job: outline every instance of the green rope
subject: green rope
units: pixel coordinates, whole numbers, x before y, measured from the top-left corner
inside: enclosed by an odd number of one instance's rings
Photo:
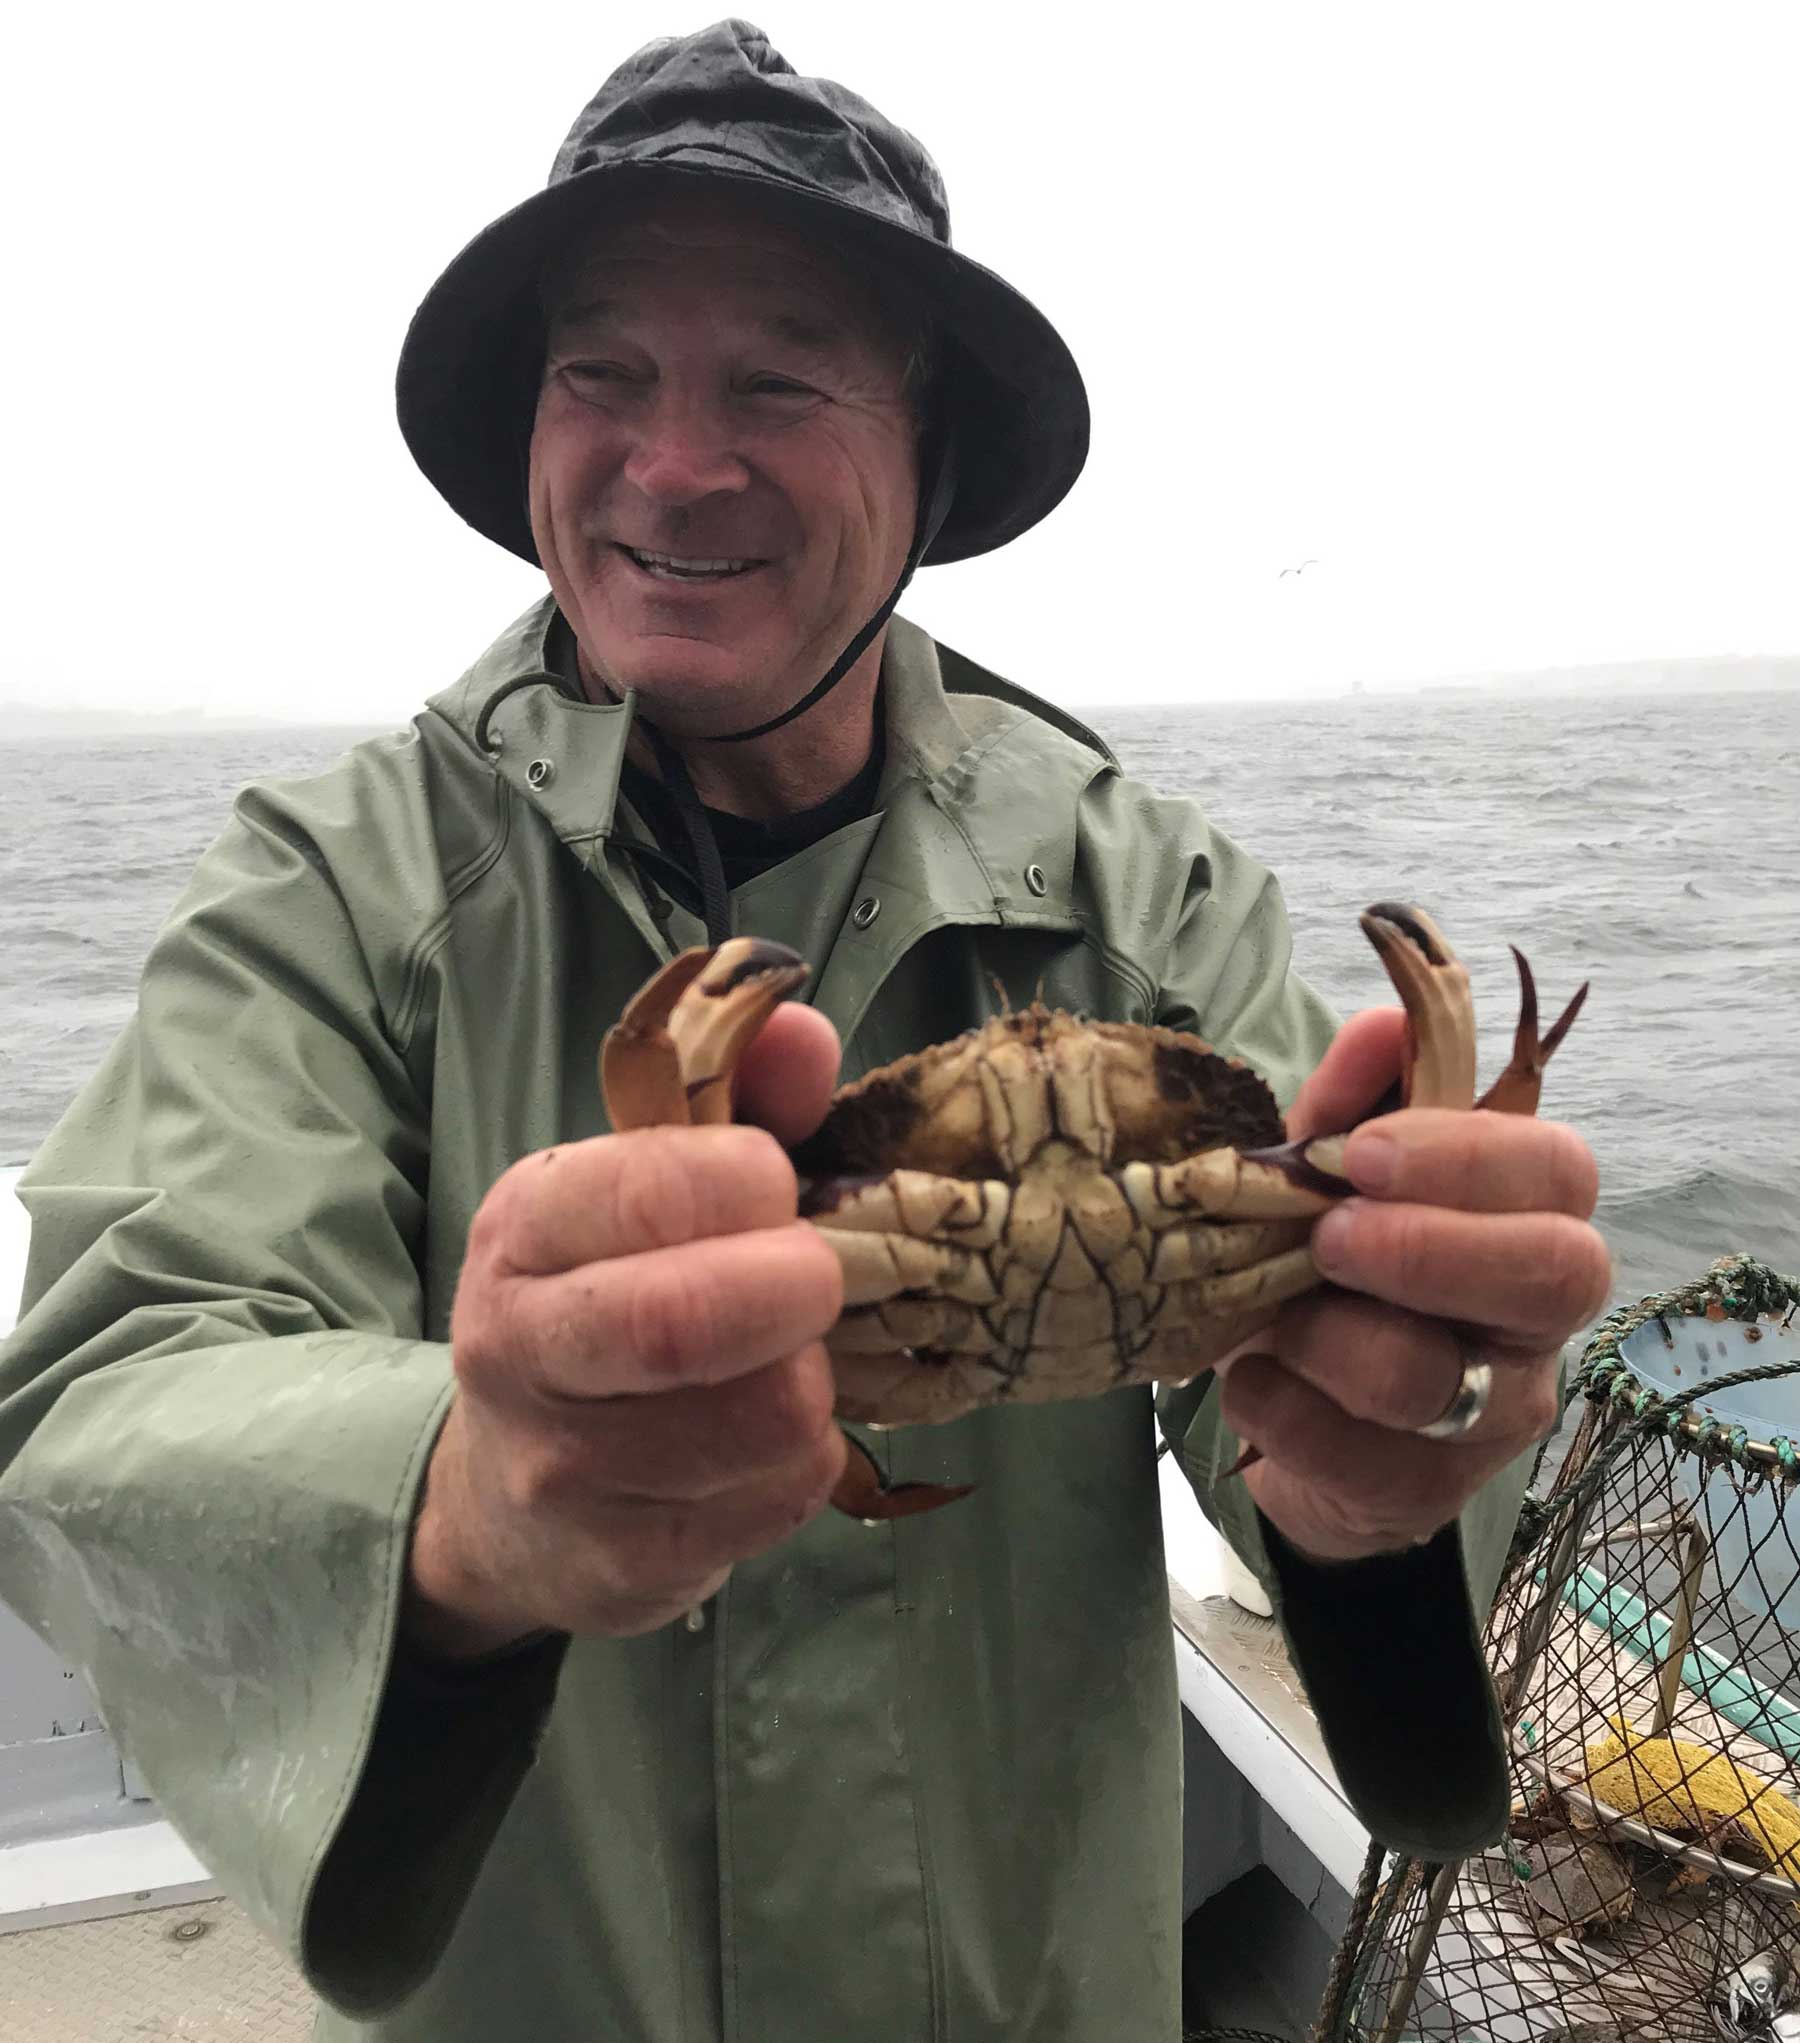
[[[1619,1308],[1602,1320],[1588,1342],[1569,1388],[1565,1409],[1584,1399],[1625,1419],[1589,1458],[1579,1478],[1544,1497],[1534,1482],[1522,1505],[1503,1572],[1506,1579],[1536,1551],[1553,1521],[1595,1494],[1613,1464],[1646,1437],[1663,1436],[1678,1451],[1736,1465],[1742,1474],[1758,1481],[1773,1472],[1760,1453],[1749,1455],[1746,1429],[1724,1430],[1722,1421],[1712,1412],[1690,1417],[1690,1407],[1725,1390],[1800,1374],[1800,1359],[1749,1368],[1697,1384],[1687,1391],[1666,1397],[1636,1379],[1620,1350],[1641,1326],[1674,1318],[1733,1318],[1750,1323],[1784,1312],[1783,1327],[1791,1325],[1800,1306],[1800,1280],[1783,1276],[1749,1255],[1721,1257],[1700,1280]],[[1784,1436],[1768,1443],[1782,1477],[1800,1482],[1800,1454]]]
[[[1732,1389],[1800,1374],[1800,1359],[1751,1367],[1694,1385],[1690,1390],[1667,1397],[1639,1383],[1621,1354],[1622,1346],[1642,1325],[1684,1317],[1733,1318],[1750,1324],[1784,1312],[1783,1326],[1791,1324],[1800,1305],[1800,1281],[1782,1275],[1746,1254],[1719,1258],[1698,1281],[1617,1310],[1602,1321],[1589,1341],[1570,1388],[1569,1404],[1582,1397],[1601,1407],[1610,1406],[1623,1420],[1592,1456],[1579,1478],[1544,1500],[1531,1499],[1532,1547],[1554,1519],[1594,1495],[1614,1463],[1647,1437],[1665,1437],[1680,1451],[1697,1453],[1715,1462],[1730,1462],[1752,1478],[1773,1473],[1762,1452],[1750,1453],[1747,1428],[1727,1427],[1711,1412],[1689,1419],[1690,1407]],[[1800,1480],[1800,1463],[1790,1442],[1771,1443],[1779,1470]],[[1512,1559],[1531,1550],[1515,1538]]]
[[[1750,1323],[1785,1311],[1784,1326],[1791,1323],[1800,1304],[1800,1282],[1782,1275],[1751,1256],[1739,1254],[1718,1259],[1701,1279],[1666,1293],[1655,1294],[1613,1312],[1600,1322],[1584,1351],[1571,1393],[1599,1397],[1614,1373],[1630,1376],[1621,1354],[1622,1345],[1645,1323],[1677,1317],[1729,1317]],[[1772,1373],[1785,1374],[1792,1365],[1772,1365]]]

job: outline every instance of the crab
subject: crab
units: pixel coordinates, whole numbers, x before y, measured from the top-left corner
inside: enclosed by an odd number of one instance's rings
[[[1128,1385],[1190,1380],[1269,1323],[1281,1305],[1322,1283],[1306,1243],[1316,1216],[1349,1191],[1341,1135],[1289,1143],[1273,1093],[1250,1068],[1191,1035],[1149,1024],[1091,1021],[1036,1003],[874,1071],[837,1091],[821,1128],[795,1151],[803,1213],[833,1248],[844,1274],[844,1312],[826,1339],[837,1377],[837,1417],[878,1427],[951,1420],[979,1407],[1095,1395]],[[777,1003],[798,989],[808,969],[793,951],[758,938],[677,956],[638,993],[601,1047],[601,1085],[613,1129],[728,1121],[736,1059]],[[1493,1088],[1475,1100],[1475,1033],[1467,972],[1426,914],[1381,902],[1360,917],[1408,1012],[1409,1052],[1401,1096],[1414,1104],[1535,1113],[1544,1066],[1579,1012],[1586,986],[1540,1040],[1532,972],[1516,949],[1522,1004],[1511,1063]],[[911,1484],[888,1492],[865,1449],[857,1452],[839,1505],[869,1519],[933,1507],[962,1492]]]
[[[1620,1854],[1604,1842],[1570,1837],[1548,1846],[1541,1869],[1520,1888],[1534,1926],[1544,1939],[1571,1935],[1578,1939],[1599,1934],[1632,1917],[1638,1900],[1631,1874]]]

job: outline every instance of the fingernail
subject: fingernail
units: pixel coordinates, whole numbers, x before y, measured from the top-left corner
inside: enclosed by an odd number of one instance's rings
[[[1393,1182],[1399,1165],[1398,1145],[1388,1136],[1370,1131],[1357,1133],[1346,1147],[1345,1165],[1349,1175],[1360,1191],[1381,1193]]]
[[[1332,1276],[1342,1267],[1348,1254],[1354,1221],[1355,1201],[1348,1201],[1328,1210],[1315,1224],[1310,1243],[1313,1260],[1324,1276]]]

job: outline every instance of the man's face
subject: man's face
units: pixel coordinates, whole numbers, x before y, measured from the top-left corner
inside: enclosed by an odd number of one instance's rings
[[[917,509],[916,428],[901,345],[857,280],[798,233],[736,200],[700,196],[671,200],[590,238],[549,291],[549,344],[530,451],[530,515],[539,555],[592,674],[613,690],[640,689],[658,724],[675,735],[701,736],[738,729],[777,713],[821,677],[893,588],[912,540]]]

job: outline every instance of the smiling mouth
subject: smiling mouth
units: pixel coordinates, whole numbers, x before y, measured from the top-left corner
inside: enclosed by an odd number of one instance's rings
[[[757,558],[738,558],[679,556],[645,550],[621,544],[619,549],[643,572],[657,579],[692,584],[724,581],[740,576],[766,563]]]

